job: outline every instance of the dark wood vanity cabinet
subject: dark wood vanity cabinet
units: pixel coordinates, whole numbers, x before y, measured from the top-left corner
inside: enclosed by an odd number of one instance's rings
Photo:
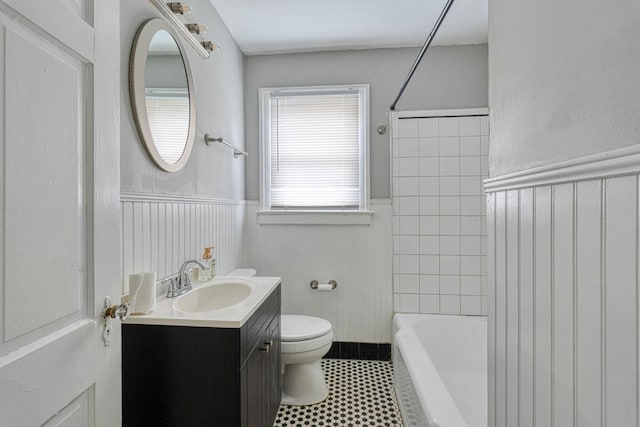
[[[267,299],[241,328],[220,328],[127,324],[123,324],[123,427],[155,426],[178,427],[272,427],[279,406],[281,393],[280,364],[280,285]]]

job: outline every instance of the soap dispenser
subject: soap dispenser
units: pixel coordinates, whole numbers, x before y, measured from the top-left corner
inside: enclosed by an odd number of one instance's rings
[[[215,275],[215,258],[213,258],[212,251],[213,247],[205,247],[204,252],[201,259],[202,263],[210,268],[209,270],[198,269],[198,281],[205,282],[211,280]]]

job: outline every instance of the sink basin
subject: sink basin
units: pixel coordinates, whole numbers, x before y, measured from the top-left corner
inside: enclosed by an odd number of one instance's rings
[[[250,282],[242,280],[229,280],[197,288],[176,299],[173,304],[173,308],[178,311],[185,313],[205,313],[227,308],[240,303],[247,299],[255,289],[255,285]]]

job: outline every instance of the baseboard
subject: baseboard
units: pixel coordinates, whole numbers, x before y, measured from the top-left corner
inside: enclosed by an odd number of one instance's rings
[[[371,343],[349,342],[344,342],[334,341],[329,351],[323,358],[338,359],[371,360],[387,361],[391,360],[391,344],[387,343]]]

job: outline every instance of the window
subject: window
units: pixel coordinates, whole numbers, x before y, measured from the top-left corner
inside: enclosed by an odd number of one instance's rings
[[[368,156],[368,85],[288,88],[260,89],[262,170],[261,177],[261,197],[262,211],[275,213],[282,212],[363,212],[368,210],[367,162]]]

